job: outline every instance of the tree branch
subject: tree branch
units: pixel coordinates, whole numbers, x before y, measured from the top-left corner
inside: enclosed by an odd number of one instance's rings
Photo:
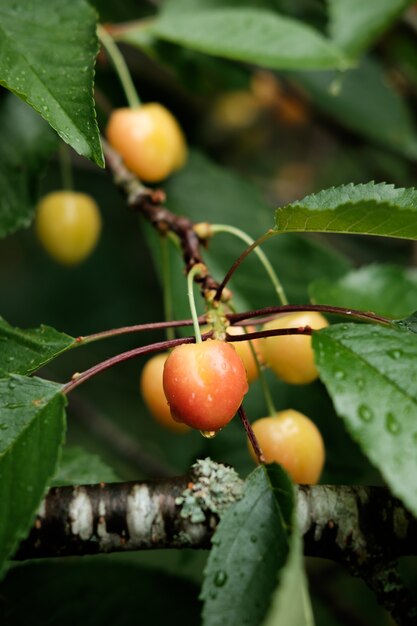
[[[128,206],[142,215],[156,228],[161,235],[165,235],[169,232],[177,234],[183,254],[186,274],[195,265],[199,263],[205,264],[200,249],[204,242],[197,234],[194,228],[194,223],[189,219],[183,216],[177,216],[161,204],[166,200],[164,190],[147,188],[140,181],[124,164],[122,158],[109,144],[106,140],[101,138],[107,169],[112,173],[115,183],[126,194]],[[219,283],[208,274],[198,277],[196,276],[195,281],[201,284],[203,295],[217,291]]]
[[[34,526],[26,540],[22,542],[15,557],[20,560],[47,557],[80,555],[124,551],[169,548],[185,548],[208,549],[222,513],[242,496],[244,483],[232,468],[205,459],[196,462],[186,476],[148,481],[61,487],[51,488],[39,509]],[[362,578],[374,592],[378,600],[391,614],[399,626],[410,626],[417,621],[417,606],[414,598],[404,585],[397,570],[396,561],[401,556],[417,554],[417,521],[386,488],[380,487],[322,485],[310,486],[297,486],[296,496],[298,525],[304,540],[304,552],[306,556],[314,556],[332,560],[346,566],[352,575]]]
[[[208,460],[196,462],[189,475],[159,480],[51,488],[43,501],[28,539],[21,544],[16,558],[20,559],[146,549],[171,548],[208,548],[221,514],[223,500],[227,506],[240,497],[243,483],[234,470]],[[401,556],[417,554],[417,522],[398,500],[384,487],[338,486],[317,485],[313,486],[297,486],[297,507],[299,527],[304,538],[305,554],[328,559],[347,565],[353,574],[361,572],[366,564],[391,561]]]

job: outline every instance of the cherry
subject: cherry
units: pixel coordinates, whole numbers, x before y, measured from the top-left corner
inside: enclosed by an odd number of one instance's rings
[[[290,384],[306,384],[312,382],[319,376],[314,361],[314,356],[310,336],[299,335],[274,336],[261,339],[260,344],[263,355],[266,362],[280,379]],[[296,328],[308,326],[317,330],[329,326],[327,321],[319,312],[298,312],[281,315],[263,326],[263,330],[291,328]]]
[[[170,406],[171,414],[174,419],[202,431],[214,432],[224,427],[235,415],[248,389],[248,385],[245,368],[241,359],[234,348],[228,343],[218,340],[207,340],[201,343],[180,345],[173,350],[166,361],[163,376],[163,384],[166,397]]]
[[[84,260],[93,250],[98,240],[101,229],[101,219],[99,209],[93,198],[86,194],[73,191],[55,191],[42,198],[38,204],[35,219],[35,226],[38,238],[46,251],[57,261],[66,265],[74,265]]]
[[[296,483],[313,484],[318,482],[324,465],[325,451],[322,436],[314,423],[305,415],[295,410],[289,409],[277,413],[272,416],[259,419],[251,425],[267,463],[275,462],[282,465]],[[252,456],[256,461],[256,456],[250,444],[249,448]]]
[[[157,182],[166,178],[174,171],[181,168],[185,163],[187,152],[186,142],[182,131],[176,119],[165,107],[158,103],[150,103],[132,108],[121,108],[114,111],[110,117],[106,131],[107,138],[112,146],[119,152],[128,168],[142,180],[148,182]]]
[[[162,353],[154,356],[147,361],[142,371],[140,381],[140,387],[143,398],[150,412],[157,422],[163,426],[175,432],[185,432],[189,430],[188,426],[173,419],[170,410],[163,388],[163,372],[168,353]]]

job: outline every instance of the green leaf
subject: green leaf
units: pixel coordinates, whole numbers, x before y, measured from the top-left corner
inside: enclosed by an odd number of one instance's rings
[[[330,280],[326,278],[322,278],[315,281],[310,285],[309,291],[311,298],[314,303],[324,304],[375,312],[381,315],[396,318],[408,315],[417,309],[417,270],[413,268],[404,268],[393,265],[380,265],[374,264],[352,271],[336,280]]]
[[[289,556],[285,567],[282,572],[280,583],[272,598],[272,604],[268,613],[267,618],[263,623],[263,626],[277,626],[277,624],[284,624],[287,626],[314,626],[314,620],[310,598],[308,592],[306,576],[304,569],[303,558],[303,543],[299,533],[295,532],[292,537],[292,542]]]
[[[266,616],[277,581],[278,571],[283,571],[280,590],[274,598],[273,613],[278,614],[286,605],[289,595],[295,592],[292,577],[296,575],[292,557],[293,551],[298,549],[294,540],[297,531],[291,533],[294,513],[294,494],[292,484],[283,470],[277,466],[271,466],[267,471],[262,467],[255,470],[247,479],[243,498],[223,515],[213,540],[213,545],[206,568],[202,594],[204,601],[203,626],[259,624]],[[296,626],[296,622],[286,623]]]
[[[276,210],[275,216],[277,233],[290,232],[326,232],[385,236],[399,238],[417,239],[417,191],[413,188],[405,189],[384,183],[377,184],[371,183],[355,185],[350,184],[324,190]]]
[[[329,12],[329,28],[332,39],[342,48],[352,56],[358,56],[380,36],[401,14],[407,7],[413,4],[415,0],[378,0],[378,2],[368,2],[361,0],[328,0]]]
[[[183,12],[187,13],[194,12],[198,13],[202,10],[211,10],[215,8],[228,7],[228,8],[245,7],[250,7],[254,4],[253,0],[198,0],[196,3],[196,0],[167,0],[163,5],[162,10],[164,14]],[[267,9],[274,10],[278,9],[276,0],[256,0],[256,6]]]
[[[43,325],[33,329],[20,329],[12,326],[0,316],[0,378],[10,373],[25,374],[32,373],[62,353],[76,345],[76,340],[68,335],[57,331],[50,327]]]
[[[58,0],[34,0],[28,3],[17,3],[13,0],[3,0],[0,6],[0,83],[25,101],[41,114],[58,133],[62,139],[68,143],[80,154],[93,160],[102,167],[104,163],[95,116],[93,94],[94,60],[98,49],[95,31],[96,25],[96,13],[85,0],[73,0],[69,3]]]
[[[102,482],[117,482],[119,479],[113,469],[106,464],[98,455],[90,453],[79,446],[72,446],[70,447],[64,447],[60,460],[58,470],[51,483],[54,486],[92,484]]]
[[[47,484],[54,472],[57,464],[60,447],[63,441],[65,429],[65,397],[60,393],[61,385],[37,378],[30,378],[14,375],[0,380],[0,565],[12,555],[18,544],[26,535],[45,490]]]
[[[234,225],[256,238],[270,228],[273,209],[262,197],[260,192],[253,184],[234,173],[216,165],[200,154],[192,152],[185,168],[166,182],[165,186],[167,193],[167,206],[178,215],[185,215],[196,222],[208,220],[212,223],[225,223]],[[348,260],[329,246],[310,240],[304,236],[290,234],[285,237],[279,237],[265,244],[264,250],[279,276],[291,302],[306,302],[308,284],[319,275],[334,278],[344,274],[349,268]],[[258,259],[252,253],[231,279],[230,287],[233,291],[235,303],[241,310],[266,306],[277,301],[273,288]],[[211,273],[220,282],[230,266],[245,248],[246,244],[228,234],[218,234],[209,243],[208,251],[204,255]],[[170,265],[176,318],[189,317],[189,312],[183,268],[183,262],[177,250],[172,250]],[[153,253],[158,256],[159,246],[155,237],[150,236]]]
[[[43,120],[27,105],[9,93],[0,104],[0,132],[2,139],[0,147],[0,237],[4,237],[22,227],[28,226],[32,220],[34,206],[38,193],[38,176],[42,171],[50,154],[57,147],[57,137],[47,123]]]
[[[332,43],[311,27],[298,21],[261,8],[232,7],[220,8],[214,8],[183,12],[173,11],[163,12],[160,18],[151,24],[150,31],[155,36],[205,53],[241,61],[258,64],[273,69],[321,69],[346,67],[346,63],[342,53]]]
[[[200,605],[197,598],[198,590],[194,584],[176,575],[169,575],[128,561],[126,557],[118,558],[113,555],[30,562],[12,568],[0,586],[0,623],[9,626],[20,626],[27,624],[34,626],[72,626],[76,624],[92,626],[135,626],[141,625],[166,626],[168,622],[184,626],[195,626],[199,623]]]
[[[417,132],[413,116],[404,98],[395,89],[383,67],[374,59],[364,58],[357,68],[341,73],[329,71],[325,72],[302,72],[292,73],[292,79],[306,91],[316,106],[348,129],[371,141],[395,151],[411,159],[417,159]]]
[[[417,378],[417,336],[397,328],[358,324],[344,324],[333,326],[313,334],[313,346],[320,375],[332,398],[336,411],[343,419],[348,430],[370,460],[379,470],[395,495],[402,499],[413,513],[417,514],[417,485],[415,478],[417,471],[416,445],[417,441],[417,390],[415,382]]]

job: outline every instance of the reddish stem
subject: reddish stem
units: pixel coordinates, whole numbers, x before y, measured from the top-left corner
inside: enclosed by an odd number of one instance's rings
[[[132,333],[150,330],[155,330],[169,328],[174,328],[192,326],[194,322],[190,319],[183,320],[175,320],[151,323],[147,323],[117,328],[100,332],[85,336],[78,337],[76,342],[82,345],[103,339],[124,334]],[[206,319],[204,315],[198,318],[199,323],[205,323]]]
[[[121,353],[104,361],[97,364],[81,373],[74,375],[73,379],[64,385],[62,391],[66,395],[75,388],[95,375],[112,367],[120,363],[134,358],[141,355],[166,350],[182,344],[195,343],[195,336],[189,337],[181,338],[170,340],[166,340],[143,346]],[[212,336],[212,330],[201,337],[205,340]]]
[[[268,230],[267,232],[255,241],[242,252],[242,253],[235,261],[229,269],[223,280],[217,288],[216,293],[214,299],[216,301],[220,301],[223,291],[225,287],[234,273],[238,268],[247,256],[257,247],[263,243],[272,236],[277,233],[272,230]]]
[[[195,337],[186,337],[167,341],[167,340],[133,349],[119,354],[95,365],[87,370],[77,375],[63,387],[63,393],[67,394],[84,382],[97,374],[110,368],[120,363],[134,358],[141,355],[160,351],[168,349],[184,343],[191,343],[195,342]]]
[[[293,305],[271,306],[260,309],[238,313],[227,314],[227,319],[233,324],[246,320],[263,316],[268,316],[291,312],[304,311],[315,311],[338,315],[346,316],[370,322],[374,322],[387,325],[391,325],[391,320],[387,318],[378,315],[372,312],[369,312],[328,305],[301,304],[303,305]]]
[[[253,318],[287,312],[304,311],[318,311],[347,316],[370,322],[375,322],[388,325],[392,322],[388,319],[377,315],[371,312],[367,312],[326,305],[286,305],[282,306],[274,306],[247,312],[227,314],[227,318],[232,324]],[[77,375],[63,387],[63,393],[67,394],[79,385],[95,375],[117,364],[131,359],[141,355],[169,349],[178,345],[195,342],[195,337],[189,337],[159,342],[124,352],[106,360]],[[80,343],[125,333],[158,328],[192,325],[192,320],[182,320],[178,321],[152,323],[122,328],[95,334],[78,340]],[[277,329],[247,333],[243,335],[226,335],[226,341],[241,341],[279,335],[293,335],[298,334],[311,335],[313,331],[310,326],[302,326],[297,328]],[[212,336],[212,331],[203,335],[204,340]],[[204,316],[200,316],[199,321],[204,321]]]
[[[241,422],[246,432],[255,453],[259,463],[265,463],[266,461],[257,439],[252,428],[250,423],[247,418],[246,413],[242,404],[238,411]]]
[[[372,312],[367,312],[326,305],[320,305],[305,304],[301,305],[290,305],[274,306],[256,310],[238,313],[227,314],[226,316],[233,325],[246,320],[260,316],[266,317],[256,323],[260,323],[268,320],[280,313],[286,313],[300,311],[317,311],[346,316],[373,322],[384,324],[390,324],[391,320],[377,315]],[[188,327],[193,325],[192,319],[184,319],[150,323],[129,326],[108,330],[77,338],[77,344],[84,345],[94,341],[124,334],[169,328]],[[252,333],[243,336],[228,336],[227,341],[244,341],[258,336]],[[295,334],[291,329],[286,329],[285,333],[283,328],[283,332],[277,332],[273,334]],[[199,323],[204,324],[207,316],[203,315],[198,318]],[[267,335],[261,333],[259,337],[272,336],[271,332]],[[245,325],[250,325],[248,321]]]
[[[241,335],[232,335],[226,334],[226,341],[230,342],[241,341],[246,341],[254,339],[269,337],[273,336],[292,335],[310,335],[313,333],[313,329],[307,325],[306,326],[278,329],[271,329],[262,331],[248,332]]]

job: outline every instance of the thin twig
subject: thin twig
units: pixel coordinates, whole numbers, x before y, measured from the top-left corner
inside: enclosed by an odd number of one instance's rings
[[[115,183],[121,188],[127,197],[127,204],[133,210],[138,212],[158,230],[160,234],[164,235],[168,232],[176,234],[179,238],[185,266],[185,272],[188,273],[195,264],[204,263],[201,251],[202,242],[195,231],[193,221],[183,216],[177,216],[161,204],[165,201],[165,193],[160,189],[153,190],[143,185],[134,174],[127,169],[118,153],[102,137],[102,144],[107,167],[113,175]],[[195,281],[200,284],[204,295],[210,292],[215,292],[219,285],[208,273],[203,276],[196,276]]]
[[[81,344],[84,345],[96,341],[120,335],[141,332],[151,330],[157,330],[171,328],[188,327],[193,325],[193,320],[191,319],[165,321],[159,322],[147,323],[123,327],[99,332],[84,336],[77,337],[77,344]],[[204,315],[198,318],[199,324],[204,324],[206,320]]]
[[[365,311],[329,305],[302,304],[300,305],[271,306],[251,311],[227,314],[227,318],[232,324],[236,324],[248,320],[248,324],[253,319],[261,317],[274,316],[280,314],[301,311],[316,311],[335,315],[339,315],[364,321],[378,323],[385,325],[391,325],[392,321],[388,318],[380,316],[370,311]]]
[[[238,411],[241,422],[244,428],[249,439],[256,456],[259,463],[265,463],[266,461],[261,448],[257,439],[250,423],[247,418],[246,413],[242,404]]]
[[[226,341],[231,342],[235,342],[248,341],[260,338],[265,338],[275,336],[298,335],[312,335],[313,331],[311,327],[307,325],[307,326],[296,327],[280,329],[271,329],[260,331],[248,332],[242,335],[234,335],[226,334]]]
[[[62,393],[67,394],[84,382],[101,372],[106,370],[118,364],[137,357],[141,355],[167,350],[178,345],[185,343],[195,343],[195,337],[187,337],[185,338],[180,338],[168,341],[167,340],[139,347],[119,354],[95,365],[83,372],[74,374],[71,381],[63,386]]]
[[[235,261],[228,271],[226,275],[223,280],[218,287],[214,298],[216,301],[220,301],[223,291],[225,287],[234,273],[238,268],[247,256],[255,249],[266,241],[271,237],[277,233],[273,230],[269,230],[263,235],[246,248],[242,253]]]

